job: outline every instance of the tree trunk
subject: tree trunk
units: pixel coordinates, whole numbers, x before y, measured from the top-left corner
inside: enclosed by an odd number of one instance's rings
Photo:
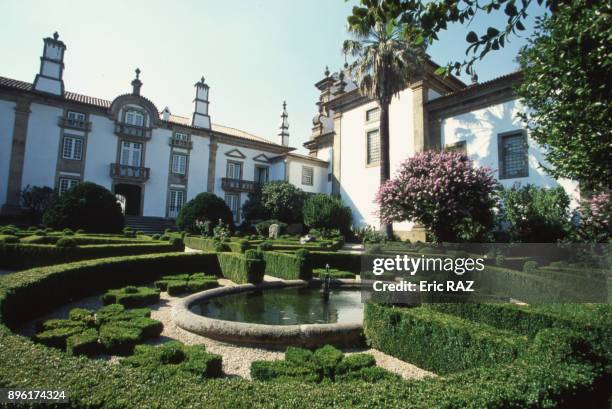
[[[390,178],[390,168],[389,135],[389,102],[383,101],[379,101],[380,109],[380,127],[379,131],[380,141],[380,185],[384,184]],[[384,223],[381,219],[381,229],[386,235],[387,239],[391,239],[393,236],[393,229],[392,224]]]

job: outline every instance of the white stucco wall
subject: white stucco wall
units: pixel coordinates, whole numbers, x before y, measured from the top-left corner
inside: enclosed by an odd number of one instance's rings
[[[91,127],[91,131],[87,138],[87,148],[84,172],[84,180],[98,184],[110,190],[112,189],[112,180],[110,176],[110,164],[117,161],[118,138],[114,133],[114,123],[109,118],[97,115],[90,115]]]
[[[15,110],[16,104],[11,101],[0,100],[0,206],[6,202],[6,198],[8,183],[9,170],[15,117]]]
[[[461,141],[466,141],[467,153],[476,165],[490,167],[494,172],[495,177],[499,179],[499,164],[497,134],[526,128],[516,115],[523,109],[517,99],[455,116],[443,120],[441,130],[442,146],[451,144]],[[540,164],[548,165],[543,154],[543,148],[528,136],[528,156],[529,170],[527,177],[504,179],[499,180],[502,185],[509,187],[515,183],[530,184],[545,187],[555,187],[561,185],[566,191],[572,200],[572,207],[577,206],[579,198],[578,183],[566,179],[556,180],[547,174]]]
[[[189,175],[188,179],[187,196],[186,200],[191,200],[198,194],[207,191],[208,170],[209,152],[209,138],[200,136],[193,135],[191,136],[192,144],[192,148],[189,159]]]
[[[151,139],[146,144],[146,148],[144,166],[150,168],[150,178],[145,184],[143,216],[166,217],[166,208],[168,185],[168,177],[170,161],[170,147],[168,141],[172,134],[172,130],[158,128],[153,130]]]
[[[343,113],[341,121],[341,196],[346,205],[350,206],[353,213],[353,222],[355,226],[369,225],[378,228],[380,223],[376,214],[378,207],[374,202],[380,179],[380,166],[366,166],[366,132],[380,127],[378,122],[365,123],[365,114],[367,110],[374,108],[378,105],[373,102],[355,108]],[[393,99],[389,109],[390,151],[391,176],[393,176],[401,162],[414,154],[413,130],[412,91],[408,89],[403,91]],[[406,223],[393,225],[396,230],[408,230],[411,225]]]
[[[308,193],[326,193],[327,175],[327,167],[324,167],[293,158],[289,158],[288,161],[289,169],[288,174],[289,176],[288,181],[297,187]],[[308,185],[302,184],[302,170],[303,166],[310,167],[313,169],[313,185]]]
[[[59,143],[60,129],[57,124],[58,118],[63,114],[63,109],[36,103],[31,104],[31,112],[29,117],[23,169],[22,190],[26,185],[37,186],[44,186],[55,187],[55,177]]]
[[[322,193],[331,194],[332,188],[332,182],[329,180],[327,175],[332,173],[333,165],[333,147],[326,147],[317,151],[316,156],[317,158],[328,162],[328,165],[326,171]]]

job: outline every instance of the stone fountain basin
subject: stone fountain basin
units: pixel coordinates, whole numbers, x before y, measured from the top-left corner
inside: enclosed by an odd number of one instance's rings
[[[221,320],[198,315],[189,309],[193,304],[228,295],[244,292],[260,290],[314,286],[321,286],[320,280],[305,281],[301,280],[284,280],[263,282],[259,284],[246,284],[216,288],[193,294],[179,301],[173,309],[172,317],[177,326],[190,332],[220,341],[236,344],[272,348],[283,348],[289,346],[298,346],[312,348],[330,344],[340,347],[355,347],[363,345],[363,323],[348,324],[342,323],[287,325],[270,325]],[[331,281],[332,287],[347,288],[360,288],[360,282],[352,279],[336,279]]]

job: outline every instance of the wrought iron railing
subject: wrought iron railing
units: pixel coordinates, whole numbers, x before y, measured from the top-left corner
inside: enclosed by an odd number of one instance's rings
[[[151,139],[151,129],[141,126],[133,125],[125,123],[119,122],[115,122],[115,133],[120,136],[134,137],[138,138]]]
[[[175,138],[173,137],[169,137],[169,145],[175,147],[189,149],[193,148],[192,147],[192,142],[191,140],[187,140]]]
[[[75,129],[85,131],[91,131],[91,122],[86,120],[82,120],[61,116],[58,120],[58,125],[61,127]]]
[[[258,189],[261,185],[257,182],[239,179],[227,178],[222,178],[222,189],[228,191],[252,192]]]
[[[111,163],[110,168],[110,176],[115,179],[120,179],[127,180],[138,181],[142,182],[148,180],[150,176],[150,168],[134,166],[124,165],[117,163]]]

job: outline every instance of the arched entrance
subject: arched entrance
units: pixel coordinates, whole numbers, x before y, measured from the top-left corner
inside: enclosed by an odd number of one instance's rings
[[[125,199],[125,215],[141,215],[141,196],[142,190],[139,185],[126,184],[122,183],[114,185],[114,190],[115,194],[122,195]]]

